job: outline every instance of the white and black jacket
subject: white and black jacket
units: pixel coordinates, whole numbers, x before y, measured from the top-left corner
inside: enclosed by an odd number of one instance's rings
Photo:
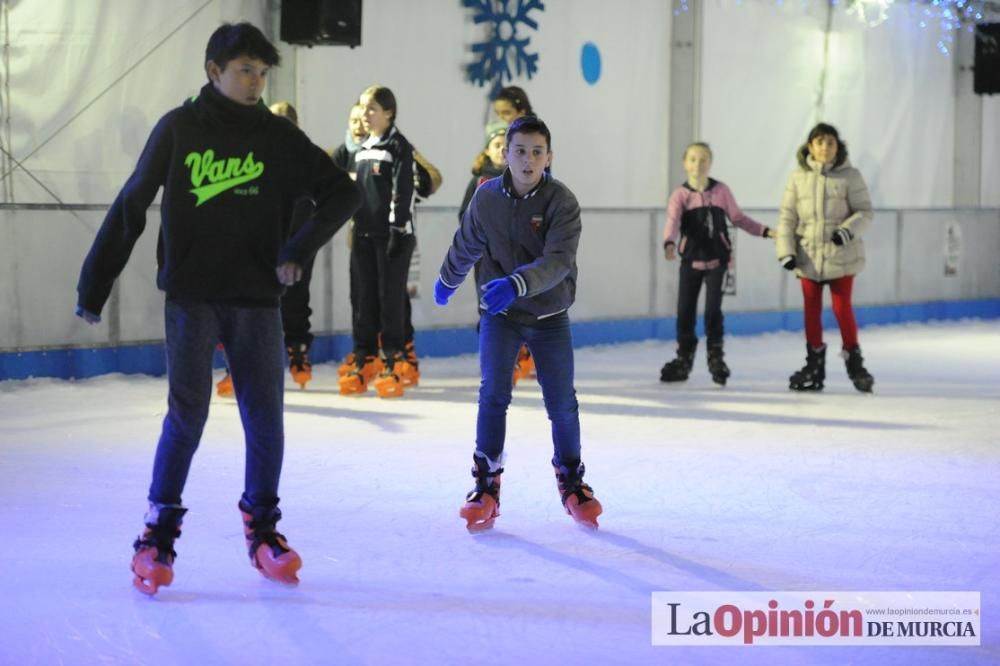
[[[414,201],[413,148],[404,136],[393,125],[383,137],[369,137],[354,155],[357,183],[362,191],[362,204],[354,216],[354,232],[356,236],[389,236],[391,225],[411,231]]]

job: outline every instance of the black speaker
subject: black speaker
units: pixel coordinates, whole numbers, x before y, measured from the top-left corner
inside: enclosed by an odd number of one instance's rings
[[[979,94],[993,94],[1000,93],[1000,23],[981,23],[976,25],[974,59],[974,93]]]
[[[282,0],[281,9],[280,37],[282,41],[293,44],[309,46],[318,45],[344,45],[352,47],[361,45],[361,30],[362,0]]]

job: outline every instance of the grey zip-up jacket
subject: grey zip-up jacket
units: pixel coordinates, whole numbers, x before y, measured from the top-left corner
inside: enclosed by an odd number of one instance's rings
[[[440,279],[445,286],[456,287],[461,284],[477,261],[481,261],[476,294],[481,294],[481,287],[495,278],[510,277],[515,284],[518,296],[503,314],[516,321],[528,324],[565,311],[574,303],[577,277],[576,254],[582,226],[579,205],[574,195],[565,185],[545,173],[539,186],[523,197],[518,197],[513,188],[508,170],[500,177],[486,181],[475,192],[440,270]]]
[[[869,193],[860,172],[846,160],[842,164],[832,167],[820,165],[804,154],[799,154],[800,166],[789,177],[783,197],[776,229],[776,254],[779,259],[791,255],[796,258],[796,275],[815,281],[825,281],[859,273],[864,268],[865,254],[862,237],[873,219],[872,206]],[[843,245],[836,245],[832,240],[833,234],[839,227],[849,231],[853,238]]]

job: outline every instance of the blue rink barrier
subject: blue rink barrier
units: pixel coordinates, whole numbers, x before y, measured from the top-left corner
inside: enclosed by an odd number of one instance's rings
[[[57,349],[0,353],[0,380],[14,380],[41,377],[65,379],[91,377],[110,373],[164,375],[166,371],[163,344],[159,343],[110,347]],[[1000,318],[1000,298],[884,305],[856,306],[855,313],[859,326],[973,318],[990,319]],[[671,342],[675,340],[675,317],[576,322],[572,326],[575,347],[634,342],[653,339]],[[769,332],[803,330],[802,310],[764,312],[725,312],[726,335],[754,335]],[[442,357],[473,353],[478,350],[478,340],[474,325],[464,327],[416,331],[415,341],[419,356]],[[348,334],[316,335],[310,355],[315,364],[340,360],[351,349],[352,343]],[[823,328],[836,328],[836,321],[830,309],[823,312]],[[216,367],[222,367],[221,355],[216,354]],[[697,335],[703,335],[702,324],[699,317]]]

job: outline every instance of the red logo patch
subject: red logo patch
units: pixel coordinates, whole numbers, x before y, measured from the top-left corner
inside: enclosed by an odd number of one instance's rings
[[[529,222],[532,228],[533,232],[537,234],[543,222],[543,216],[539,214],[531,217]]]

